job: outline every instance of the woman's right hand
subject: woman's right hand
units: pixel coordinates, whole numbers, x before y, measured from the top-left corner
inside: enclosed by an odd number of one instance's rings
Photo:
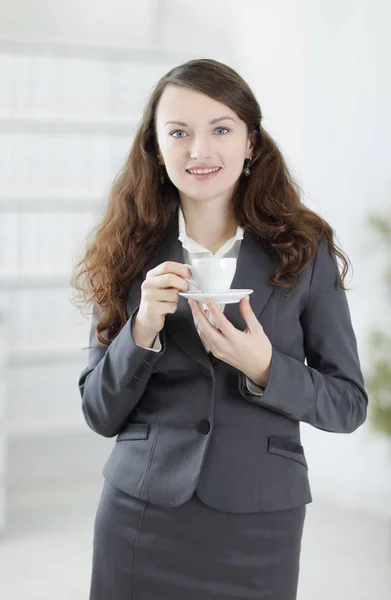
[[[144,336],[156,336],[164,327],[166,314],[172,314],[176,311],[179,297],[178,292],[188,292],[189,283],[183,278],[190,278],[192,274],[188,267],[182,263],[171,261],[165,261],[149,271],[141,286],[141,300],[138,312],[135,321],[135,327],[142,332]]]

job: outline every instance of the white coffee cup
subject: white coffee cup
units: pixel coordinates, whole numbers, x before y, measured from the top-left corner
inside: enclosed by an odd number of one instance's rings
[[[199,291],[203,293],[208,293],[225,292],[229,291],[236,268],[236,258],[199,258],[193,260],[193,265],[187,265],[192,273],[192,278],[186,279],[189,283],[189,291],[191,291],[190,284],[195,284]]]

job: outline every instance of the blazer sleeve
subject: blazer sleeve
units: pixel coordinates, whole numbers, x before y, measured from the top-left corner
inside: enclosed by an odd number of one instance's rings
[[[82,400],[82,410],[86,422],[93,431],[105,437],[113,437],[122,429],[144,392],[155,365],[157,361],[165,351],[166,343],[164,330],[161,337],[162,345],[160,352],[154,353],[137,345],[134,340],[132,334],[133,326],[139,307],[137,306],[115,339],[107,346],[98,342],[95,333],[96,326],[101,317],[101,308],[94,304],[89,339],[89,346],[88,365],[80,374],[78,384]]]
[[[304,338],[304,348],[307,364],[280,351],[273,346],[269,379],[262,396],[253,395],[245,389],[243,373],[239,379],[239,390],[247,400],[276,411],[291,419],[305,422],[315,427],[329,432],[350,433],[357,429],[366,419],[368,400],[360,365],[355,334],[352,326],[350,312],[345,291],[338,286],[339,269],[335,257],[329,249],[327,240],[324,236],[319,246],[314,262],[307,300],[300,317]]]
[[[158,333],[157,336],[156,336],[153,344],[152,347],[147,347],[139,346],[139,347],[152,352],[160,352],[162,348],[162,345],[160,341],[160,337]]]

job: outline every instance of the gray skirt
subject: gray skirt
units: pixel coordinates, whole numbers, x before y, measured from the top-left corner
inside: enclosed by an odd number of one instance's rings
[[[95,520],[90,600],[296,600],[301,542],[306,510],[306,505],[286,510],[250,513],[231,513],[218,511],[202,503],[196,494],[182,506],[171,508],[154,505],[131,496],[105,481]]]

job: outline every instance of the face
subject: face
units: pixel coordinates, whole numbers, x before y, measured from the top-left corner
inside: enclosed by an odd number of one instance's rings
[[[164,163],[170,180],[178,189],[180,195],[199,200],[220,197],[228,200],[231,196],[235,185],[243,171],[245,159],[251,157],[252,149],[245,122],[241,120],[235,112],[225,105],[201,93],[190,89],[169,85],[165,89],[158,103],[155,120],[159,153],[159,163]],[[206,168],[205,165],[220,168],[217,174],[203,178],[192,175],[187,172],[188,168]]]

